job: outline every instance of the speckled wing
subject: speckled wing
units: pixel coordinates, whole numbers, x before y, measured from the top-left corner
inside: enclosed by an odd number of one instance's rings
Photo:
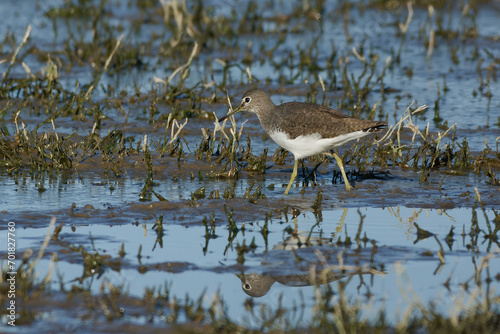
[[[324,138],[330,138],[358,131],[375,132],[379,131],[385,126],[386,122],[356,119],[328,107],[313,104],[309,104],[297,102],[286,103],[276,107],[273,117],[276,117],[275,121],[276,127],[289,134],[291,139],[293,139],[301,135],[306,135],[318,133]],[[272,131],[277,129],[268,129]]]

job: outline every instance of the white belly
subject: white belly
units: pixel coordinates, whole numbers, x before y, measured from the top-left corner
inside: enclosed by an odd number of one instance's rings
[[[279,145],[294,154],[295,159],[302,159],[306,157],[326,152],[333,148],[344,144],[349,141],[363,137],[369,134],[369,132],[358,131],[331,138],[322,138],[320,134],[317,133],[308,135],[302,135],[292,140],[285,132],[277,132],[269,133],[270,138]]]

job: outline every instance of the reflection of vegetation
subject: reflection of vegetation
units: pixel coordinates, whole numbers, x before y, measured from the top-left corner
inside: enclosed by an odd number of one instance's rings
[[[30,26],[20,37],[7,30],[0,38],[0,167],[13,182],[32,178],[40,195],[45,194],[54,176],[76,173],[84,180],[88,169],[123,180],[135,171],[142,176],[136,197],[147,202],[167,200],[156,189],[158,180],[197,182],[190,196],[171,200],[198,207],[205,202],[227,204],[227,253],[232,250],[241,264],[256,250],[256,240],[244,241],[245,223],[237,223],[233,215],[239,208],[230,201],[239,197],[248,205],[266,203],[274,194],[274,183],[268,186],[258,182],[271,164],[286,169],[290,156],[282,148],[269,152],[268,138],[256,136],[251,122],[240,124],[231,119],[227,124],[211,124],[223,113],[229,100],[246,86],[258,84],[279,96],[296,95],[308,102],[335,106],[351,115],[383,120],[401,114],[398,105],[415,96],[422,100],[419,87],[394,87],[402,76],[411,83],[421,69],[413,57],[425,56],[430,68],[438,52],[450,62],[442,86],[434,84],[438,95],[429,109],[413,103],[385,137],[361,141],[339,153],[344,161],[357,169],[348,173],[353,179],[387,177],[386,169],[419,171],[421,183],[428,184],[434,174],[442,173],[439,191],[445,190],[444,182],[475,173],[474,183],[457,196],[471,199],[471,225],[447,230],[445,241],[450,250],[461,242],[472,252],[491,251],[499,245],[500,215],[491,221],[485,213],[494,196],[480,196],[478,189],[499,187],[500,141],[475,148],[468,134],[466,139],[459,124],[447,124],[445,100],[451,98],[453,75],[468,67],[478,84],[463,89],[470,96],[494,102],[499,60],[494,48],[497,36],[483,36],[478,28],[477,14],[494,3],[487,0],[466,2],[415,0],[410,7],[407,0],[351,2],[341,0],[332,9],[332,2],[310,0],[291,2],[286,10],[272,1],[248,1],[248,6],[220,11],[202,1],[167,0],[155,1],[64,0],[44,12],[53,35],[39,41]],[[170,297],[170,286],[148,287],[142,298],[130,297],[125,286],[104,279],[107,270],[122,271],[126,245],[122,246],[117,258],[94,248],[66,245],[60,237],[62,223],[51,241],[76,258],[73,264],[81,267],[80,282],[64,282],[60,276],[61,292],[53,288],[52,268],[60,255],[52,254],[48,274],[41,278],[35,274],[46,243],[36,258],[29,249],[20,260],[16,285],[19,325],[43,321],[49,306],[74,318],[97,323],[132,320],[138,327],[144,319],[158,325],[171,324],[180,331],[249,332],[225,313],[228,306],[219,296],[187,296],[182,301]],[[317,288],[313,319],[294,329],[288,305],[280,304],[274,309],[249,301],[245,305],[260,331],[317,332],[499,332],[499,297],[491,288],[500,279],[488,270],[489,255],[479,261],[472,279],[462,282],[463,288],[452,314],[441,314],[436,304],[424,305],[411,295],[409,311],[395,324],[388,324],[383,310],[370,321],[362,317],[370,303],[351,299],[344,293],[349,281]],[[384,36],[395,41],[382,57],[367,29],[356,39],[357,17],[374,12],[391,15],[382,25]],[[362,234],[365,216],[361,216],[356,236],[348,235],[343,219],[339,225],[335,246],[378,249],[375,241]],[[203,220],[206,254],[211,240],[224,236],[214,212]],[[323,221],[322,211],[333,196],[320,188],[312,206],[318,227]],[[267,251],[272,216],[268,212],[257,229]],[[326,20],[343,22],[344,36],[331,37],[324,30]],[[6,305],[7,269],[3,261],[0,279],[0,305]],[[157,216],[155,229],[157,246],[163,246],[163,215]],[[91,206],[78,212],[74,203],[68,219],[87,218]],[[496,131],[500,121],[496,117],[481,125],[480,131]],[[142,245],[137,252],[139,274],[152,268],[142,258]],[[413,122],[427,119],[434,128],[419,129]],[[221,190],[213,188],[214,179],[229,179]],[[290,226],[284,229],[286,237],[296,237],[297,230]],[[66,302],[82,306],[82,314],[66,306]],[[418,240],[435,230],[423,231],[416,226]],[[438,254],[439,264],[447,258],[442,245]],[[99,289],[91,291],[92,282],[101,282]],[[323,157],[312,157],[309,161],[317,164]],[[240,178],[250,180],[241,188]],[[344,49],[338,39],[348,41]],[[137,75],[152,79],[138,81]],[[334,171],[333,182],[341,178]],[[311,37],[297,43],[302,35]],[[314,178],[306,175],[306,184]],[[311,245],[309,237],[302,244]],[[395,101],[394,109],[387,101]]]
[[[209,296],[203,294],[196,298],[187,295],[183,300],[172,297],[170,285],[148,287],[141,298],[130,296],[126,287],[121,283],[112,282],[105,277],[100,279],[96,274],[102,275],[109,268],[119,271],[121,260],[108,255],[104,256],[94,249],[91,253],[84,251],[82,247],[66,249],[82,256],[80,263],[85,270],[79,284],[61,282],[61,292],[48,290],[52,275],[52,268],[44,278],[37,276],[38,262],[42,257],[51,235],[49,232],[37,258],[30,249],[24,255],[22,263],[18,267],[16,290],[18,305],[18,325],[29,324],[47,311],[47,307],[56,308],[63,307],[57,311],[80,322],[78,328],[84,328],[89,320],[93,327],[113,322],[115,330],[127,330],[120,327],[125,319],[148,319],[148,325],[134,324],[136,329],[146,330],[152,323],[159,327],[168,326],[176,331],[199,333],[210,331],[226,333],[235,333],[249,330],[226,315],[227,305],[221,295]],[[347,292],[347,288],[356,276],[363,283],[362,275],[355,273],[356,267],[350,268],[354,273],[335,283],[323,284],[336,280],[344,275],[329,277],[330,271],[342,267],[327,265],[315,275],[320,285],[313,287],[316,291],[312,319],[303,320],[306,303],[295,305],[282,304],[280,297],[274,305],[258,304],[249,299],[245,304],[248,318],[263,332],[274,331],[323,333],[326,327],[330,333],[349,328],[358,332],[391,331],[410,333],[419,332],[471,332],[492,333],[497,331],[500,326],[498,314],[500,298],[495,290],[490,288],[496,278],[491,276],[488,263],[498,254],[492,253],[482,258],[471,278],[463,283],[463,288],[450,315],[444,315],[438,305],[441,301],[437,299],[428,306],[424,305],[408,281],[403,266],[397,265],[403,293],[406,297],[408,308],[397,316],[394,324],[389,323],[384,309],[372,310],[373,295],[369,294],[363,299],[351,299]],[[0,279],[0,303],[6,303],[9,277],[7,265],[2,264]],[[63,296],[73,303],[78,300],[78,308],[59,306],[58,300]],[[275,277],[270,284],[276,279],[284,284],[302,279],[298,277]],[[100,282],[96,296],[91,291],[92,284]],[[57,259],[54,254],[51,259],[51,269]],[[138,265],[138,272],[146,272],[142,265]],[[0,314],[5,315],[7,311],[3,307]],[[244,243],[236,248],[247,247]]]

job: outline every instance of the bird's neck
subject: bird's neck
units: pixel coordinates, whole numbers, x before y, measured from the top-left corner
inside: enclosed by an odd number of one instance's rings
[[[271,120],[272,116],[272,112],[259,112],[257,115],[261,124],[261,125],[266,132],[268,133],[276,131],[274,122]]]

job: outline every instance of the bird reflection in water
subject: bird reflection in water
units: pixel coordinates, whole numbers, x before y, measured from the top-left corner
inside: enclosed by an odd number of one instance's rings
[[[372,257],[367,251],[360,254],[351,251],[347,255],[347,250],[334,244],[332,238],[318,237],[313,237],[310,232],[298,231],[297,220],[297,215],[293,216],[295,228],[289,237],[274,246],[272,251],[267,254],[270,260],[262,263],[264,270],[260,273],[241,273],[236,275],[241,281],[241,285],[244,292],[251,297],[261,297],[267,294],[275,282],[292,287],[319,285],[336,281],[349,276],[373,274],[382,276],[387,274],[371,267]],[[350,264],[346,264],[343,260],[348,260]],[[365,264],[360,265],[361,261]],[[293,252],[294,256],[290,257]]]

